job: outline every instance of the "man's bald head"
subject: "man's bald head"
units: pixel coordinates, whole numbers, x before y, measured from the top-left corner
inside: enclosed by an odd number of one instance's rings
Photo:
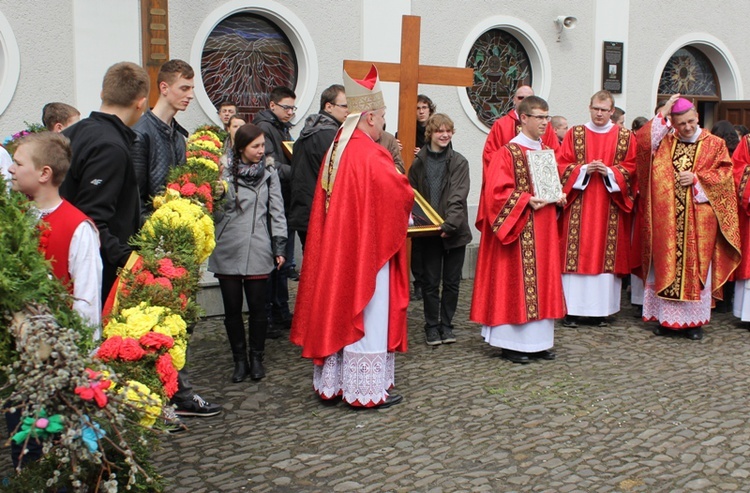
[[[526,97],[534,95],[534,91],[531,87],[527,85],[522,86],[518,87],[513,97],[514,107],[517,110],[520,104]]]

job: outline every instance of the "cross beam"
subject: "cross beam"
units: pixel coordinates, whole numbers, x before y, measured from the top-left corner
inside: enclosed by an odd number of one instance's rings
[[[474,71],[470,68],[465,68],[419,65],[421,22],[420,16],[406,16],[402,16],[402,30],[400,63],[396,63],[344,60],[344,69],[352,78],[361,79],[365,77],[373,63],[377,66],[381,81],[399,83],[398,133],[404,150],[402,157],[407,171],[414,158],[413,151],[416,141],[416,109],[419,84],[458,86],[468,87],[473,85]]]

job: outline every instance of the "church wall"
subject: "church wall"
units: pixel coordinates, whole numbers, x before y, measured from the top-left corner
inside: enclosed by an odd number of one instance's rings
[[[305,0],[284,0],[277,3],[294,13],[301,21],[313,40],[318,59],[318,83],[309,107],[298,109],[297,124],[291,132],[295,137],[301,131],[306,114],[318,112],[319,107],[319,97],[321,92],[331,84],[342,83],[341,71],[343,58],[361,58],[361,49],[360,34],[362,27],[360,3],[346,0],[328,0],[324,3]],[[196,33],[205,16],[194,14],[198,12],[207,13],[214,9],[225,8],[227,4],[245,4],[250,6],[257,2],[234,1],[230,2],[191,0],[171,0],[170,5],[170,57],[190,61],[190,54],[195,38]],[[189,131],[215,117],[215,113],[209,108],[204,110],[197,101],[193,101],[188,109],[177,118]],[[298,89],[298,102],[302,95]]]
[[[72,102],[75,94],[74,55],[74,34],[71,28],[73,12],[71,2],[52,2],[41,0],[26,0],[21,3],[11,0],[0,0],[0,11],[7,19],[13,31],[20,53],[21,63],[19,81],[10,104],[0,117],[0,139],[25,128],[24,121],[40,123],[42,106],[47,102],[55,100]]]
[[[718,41],[728,51],[727,55],[736,63],[738,93],[732,94],[729,74],[721,74],[723,99],[748,99],[750,91],[742,86],[750,82],[750,50],[747,50],[746,19],[747,2],[743,0],[730,0],[721,3],[721,8],[713,8],[702,2],[665,2],[662,10],[669,15],[645,15],[654,5],[647,0],[631,0],[631,9],[629,62],[630,70],[628,77],[630,82],[626,122],[629,126],[633,118],[640,115],[648,116],[652,114],[657,94],[656,82],[664,67],[662,61],[670,56],[675,44],[690,43],[692,38],[706,37],[710,41]]]

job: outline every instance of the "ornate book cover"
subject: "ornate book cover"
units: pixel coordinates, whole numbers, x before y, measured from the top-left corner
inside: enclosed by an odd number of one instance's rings
[[[554,151],[550,149],[545,150],[533,151],[527,151],[527,160],[534,191],[534,196],[551,203],[557,202],[562,196],[562,186],[559,177],[557,164]]]
[[[408,227],[408,237],[438,235],[441,233],[440,225],[445,221],[441,217],[430,205],[428,201],[415,190],[413,190],[415,198],[414,204],[412,210],[413,225]]]

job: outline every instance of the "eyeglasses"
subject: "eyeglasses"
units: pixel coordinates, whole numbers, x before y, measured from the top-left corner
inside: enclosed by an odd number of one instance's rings
[[[344,104],[330,103],[334,106],[340,107],[346,109],[348,109],[348,104]]]
[[[605,108],[593,107],[594,106],[590,107],[591,112],[592,111],[598,113],[600,112],[605,113],[613,111],[613,109],[611,108]]]
[[[551,116],[547,115],[537,115],[525,114],[525,116],[542,120],[549,122],[551,120]]]
[[[291,106],[282,104],[275,104],[280,107],[284,110],[288,112],[296,112],[297,108],[298,109],[296,106]]]

